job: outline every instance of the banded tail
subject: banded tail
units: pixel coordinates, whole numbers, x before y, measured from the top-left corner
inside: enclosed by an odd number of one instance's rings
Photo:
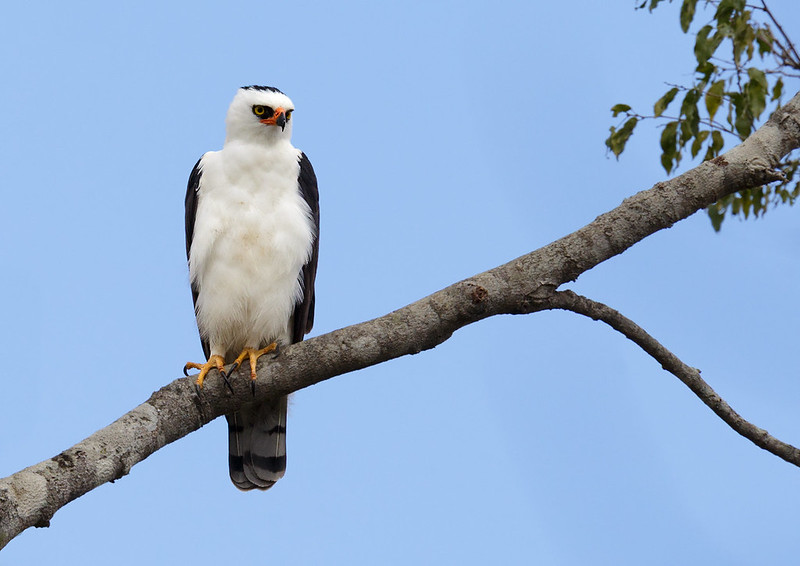
[[[286,468],[286,428],[288,397],[284,396],[276,401],[246,408],[226,416],[229,429],[229,470],[231,479],[237,488],[244,490],[258,489],[267,490],[284,475]]]

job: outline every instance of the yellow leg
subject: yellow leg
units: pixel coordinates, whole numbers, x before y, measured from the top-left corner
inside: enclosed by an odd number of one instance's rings
[[[247,357],[249,358],[251,379],[253,381],[257,379],[256,369],[258,357],[276,350],[278,346],[276,342],[274,342],[262,349],[258,350],[251,348],[245,348],[236,359],[233,365],[232,371],[238,368],[242,361]]]
[[[188,376],[188,369],[199,369],[200,373],[197,377],[195,384],[202,389],[204,379],[210,370],[216,368],[224,378],[225,377],[224,368],[224,358],[219,355],[211,355],[206,363],[202,364],[191,362],[186,363],[184,367],[184,374]]]

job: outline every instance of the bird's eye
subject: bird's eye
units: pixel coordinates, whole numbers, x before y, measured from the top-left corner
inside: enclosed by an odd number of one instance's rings
[[[252,109],[255,115],[260,117],[266,115],[271,115],[274,113],[270,107],[261,105],[254,105]]]
[[[287,110],[285,114],[286,120],[289,121],[294,110],[292,108],[291,110]]]

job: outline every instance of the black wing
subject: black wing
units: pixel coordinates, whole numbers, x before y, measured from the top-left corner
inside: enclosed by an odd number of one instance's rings
[[[316,175],[310,162],[305,154],[301,152],[299,161],[300,169],[298,181],[301,194],[309,207],[314,225],[315,232],[311,255],[308,262],[302,267],[301,276],[304,291],[302,300],[296,303],[293,315],[292,343],[296,343],[303,340],[304,335],[312,329],[314,320],[315,300],[315,292],[314,288],[317,268],[319,248],[319,231],[320,227],[319,198]]]
[[[199,184],[202,174],[201,157],[195,165],[189,177],[185,199],[185,227],[187,264],[189,259],[193,236],[197,209]],[[210,348],[207,342],[200,337],[204,353],[207,359],[210,355]],[[199,291],[192,282],[192,296],[195,309]]]

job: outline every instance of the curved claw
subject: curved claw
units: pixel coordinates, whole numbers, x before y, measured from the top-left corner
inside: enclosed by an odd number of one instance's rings
[[[200,370],[195,383],[197,387],[202,388],[204,380],[208,373],[212,369],[217,369],[227,382],[227,378],[224,372],[224,360],[222,356],[218,355],[212,355],[204,364],[200,364],[192,362],[188,362],[184,367],[184,373],[188,378],[188,369],[198,369]]]
[[[222,376],[225,383],[227,387],[231,393],[234,393],[234,391],[231,383],[226,372],[222,371],[220,373]]]
[[[187,362],[184,367],[183,370],[185,376],[189,378],[188,370],[191,369],[198,369],[202,371],[206,364],[202,364],[191,362]]]

